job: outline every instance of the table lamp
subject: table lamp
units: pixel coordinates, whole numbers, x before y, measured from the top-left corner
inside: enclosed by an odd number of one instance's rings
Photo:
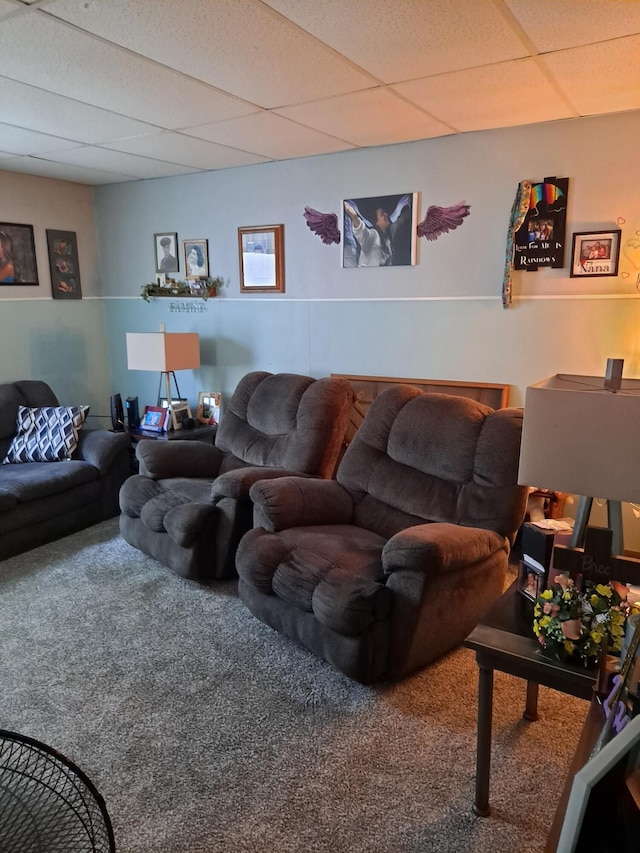
[[[168,406],[172,412],[172,403],[171,380],[173,380],[178,401],[180,397],[175,371],[189,369],[195,369],[200,367],[199,333],[167,333],[161,323],[161,331],[153,333],[126,333],[127,365],[129,369],[155,371],[160,372],[160,380],[157,406],[161,403],[163,382]]]
[[[528,387],[526,392],[518,484],[580,495],[570,547],[576,548],[582,545],[594,497],[607,500],[608,524],[613,531],[612,554],[623,554],[621,502],[640,503],[640,380],[622,380],[622,359],[609,359],[605,377],[558,374]]]

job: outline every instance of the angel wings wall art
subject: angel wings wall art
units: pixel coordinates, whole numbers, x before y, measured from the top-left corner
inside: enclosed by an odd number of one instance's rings
[[[343,201],[343,248],[342,263],[344,267],[387,266],[411,265],[416,263],[416,246],[418,236],[431,241],[460,226],[471,209],[464,201],[450,207],[430,206],[421,222],[417,223],[417,193],[349,199]],[[342,237],[337,213],[322,213],[306,205],[304,215],[308,228],[319,237],[325,245],[339,244]]]

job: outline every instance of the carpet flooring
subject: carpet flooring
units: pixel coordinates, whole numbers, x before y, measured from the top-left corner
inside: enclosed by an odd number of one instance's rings
[[[321,853],[541,853],[588,704],[541,687],[539,722],[523,721],[525,683],[506,675],[496,673],[490,818],[478,818],[471,809],[474,794],[477,670],[473,653],[461,648],[398,684],[365,687],[352,682],[258,621],[240,603],[233,580],[206,588],[184,580],[125,544],[115,519],[0,564],[0,726],[46,742],[80,765],[104,796],[112,821],[119,853]]]

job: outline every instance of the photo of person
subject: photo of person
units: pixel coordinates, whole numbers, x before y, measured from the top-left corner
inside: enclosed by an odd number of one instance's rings
[[[348,199],[343,202],[343,230],[344,236],[343,267],[390,266],[411,265],[416,262],[416,212],[415,194],[394,195],[365,198]]]
[[[209,275],[208,268],[208,261],[207,240],[185,240],[183,243],[183,250],[185,263],[186,279],[196,279],[205,278]]]
[[[156,257],[156,273],[178,272],[179,268],[178,261],[176,256],[177,234],[154,234]]]

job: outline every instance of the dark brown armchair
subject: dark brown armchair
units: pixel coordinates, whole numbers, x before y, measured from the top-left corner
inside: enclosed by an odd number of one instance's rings
[[[466,398],[418,391],[415,387],[398,385],[377,396],[338,467],[336,481],[312,481],[296,477],[257,482],[249,491],[255,507],[254,528],[243,537],[236,555],[240,597],[256,617],[316,653],[351,678],[364,683],[397,678],[437,658],[462,641],[503,588],[510,548],[524,515],[527,489],[517,485],[522,409],[495,410]]]
[[[226,408],[216,434],[215,446],[191,441],[139,441],[136,452],[141,472],[127,481],[120,492],[120,527],[123,538],[130,544],[153,557],[182,576],[202,582],[235,576],[235,551],[240,538],[252,526],[253,512],[248,490],[258,479],[275,478],[293,474],[321,478],[331,477],[337,464],[352,403],[352,388],[346,380],[328,378],[318,379],[294,374],[253,372],[240,381]]]

